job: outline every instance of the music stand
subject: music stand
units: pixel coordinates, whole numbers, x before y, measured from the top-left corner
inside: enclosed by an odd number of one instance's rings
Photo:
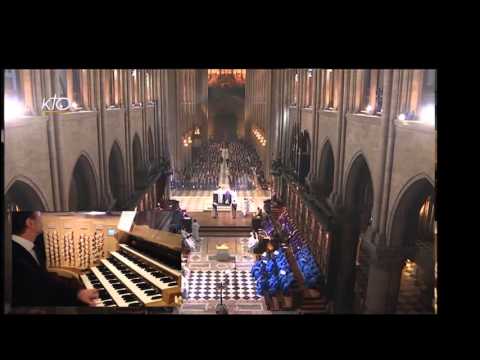
[[[220,288],[220,302],[216,307],[216,314],[218,314],[223,315],[228,314],[228,310],[226,306],[223,303],[223,290],[228,283],[228,278],[227,280],[221,281],[218,284],[217,282],[216,289],[219,290]]]

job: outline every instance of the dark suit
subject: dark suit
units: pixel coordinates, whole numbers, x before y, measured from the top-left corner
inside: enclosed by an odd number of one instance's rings
[[[80,289],[80,284],[74,280],[63,278],[55,274],[48,272],[44,266],[38,264],[29,252],[24,247],[12,240],[12,306],[79,306],[83,304],[76,297]],[[40,264],[45,264],[44,258],[39,258]],[[41,255],[41,252],[36,253]]]

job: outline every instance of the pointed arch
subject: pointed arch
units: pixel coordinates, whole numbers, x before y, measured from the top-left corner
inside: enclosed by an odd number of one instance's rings
[[[20,210],[34,210],[43,211],[48,210],[47,202],[45,197],[38,186],[30,179],[24,176],[15,176],[10,182],[5,193],[6,203],[6,210],[16,210],[17,208]]]
[[[435,276],[435,237],[434,232],[435,210],[435,191],[434,182],[427,174],[421,173],[410,178],[402,188],[397,197],[389,221],[387,244],[394,248],[401,248],[403,257],[401,274],[399,274],[396,290],[397,303],[395,305],[395,311],[400,314],[411,312],[411,307],[404,304],[415,303],[415,312],[424,313],[434,313],[433,302],[436,283]]]
[[[116,201],[116,206],[123,204],[126,199],[127,189],[126,185],[125,166],[124,160],[121,149],[119,145],[117,140],[115,140],[112,145],[109,156],[109,180],[110,190],[112,195]]]
[[[78,211],[97,210],[99,205],[98,198],[97,183],[93,163],[87,153],[82,152],[77,160],[73,169],[70,182],[68,207],[69,211]]]
[[[352,159],[349,165],[343,193],[343,202],[345,211],[341,218],[342,223],[338,235],[338,241],[332,246],[332,259],[336,259],[332,271],[336,273],[335,299],[340,313],[352,313],[356,304],[361,303],[361,294],[366,292],[365,283],[361,281],[362,273],[368,273],[368,261],[360,259],[362,244],[362,237],[369,225],[373,206],[373,183],[371,173],[365,157],[360,150]],[[361,270],[358,266],[365,269]]]
[[[333,149],[330,141],[327,137],[325,142],[323,144],[320,157],[318,172],[319,179],[321,187],[322,196],[327,197],[330,195],[333,189],[334,177],[334,172],[335,166]]]
[[[435,183],[426,173],[421,173],[414,176],[407,181],[398,194],[394,203],[393,210],[390,215],[387,226],[387,236],[389,245],[394,247],[413,246],[412,241],[415,241],[415,236],[412,234],[417,230],[418,220],[418,213],[422,205],[429,196],[435,204]]]
[[[349,167],[349,171],[346,179],[344,195],[344,204],[348,212],[354,215],[359,221],[358,225],[363,229],[368,225],[373,207],[374,196],[372,175],[366,158],[361,151],[353,157]]]

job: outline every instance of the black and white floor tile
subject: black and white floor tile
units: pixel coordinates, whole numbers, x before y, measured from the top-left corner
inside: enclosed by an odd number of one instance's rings
[[[225,287],[222,292],[222,296],[224,301],[233,300],[258,300],[262,298],[255,293],[255,282],[249,271],[235,269],[226,271],[214,270],[209,270],[205,271],[197,270],[191,270],[188,282],[189,286],[188,293],[188,300],[195,300],[199,301],[204,300],[220,300],[220,289],[217,288],[220,282],[226,283]]]

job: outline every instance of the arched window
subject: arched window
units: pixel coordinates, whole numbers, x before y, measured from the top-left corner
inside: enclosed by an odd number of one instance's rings
[[[68,71],[63,69],[61,69],[55,71],[55,84],[56,82],[55,90],[55,94],[59,97],[66,97],[70,94],[68,94],[67,79],[67,75]]]
[[[308,107],[312,107],[313,91],[313,69],[308,69],[307,73],[306,96],[305,106]]]
[[[145,98],[146,96],[146,102],[148,103],[152,103],[153,101],[153,82],[152,75],[151,71],[147,70],[145,73],[146,91]]]
[[[5,87],[4,100],[5,118],[7,119],[28,115],[34,115],[42,104],[34,104],[33,97],[32,74],[32,70],[5,70]]]
[[[426,123],[434,124],[435,120],[435,99],[436,83],[435,82],[436,70],[400,70],[399,93],[399,112],[398,116],[399,120],[419,120]]]
[[[362,79],[362,85],[361,103],[360,107],[362,112],[373,115],[377,114],[381,114],[383,111],[383,80],[384,70],[373,69],[375,70],[363,70]]]
[[[331,110],[335,110],[337,107],[337,98],[336,94],[337,88],[337,77],[336,70],[332,69],[327,69],[325,72],[325,82],[324,103],[325,109]]]
[[[436,70],[424,70],[424,75],[421,102],[421,109],[418,111],[420,119],[421,120],[428,123],[433,124],[435,123],[435,115],[436,93]]]
[[[299,75],[297,71],[295,69],[292,74],[292,80],[291,78],[292,84],[292,99],[291,103],[292,105],[296,105],[298,104],[298,100],[299,82]]]
[[[132,69],[131,71],[130,69],[130,78],[131,76],[130,83],[130,93],[131,103],[135,105],[139,105],[139,80],[138,78],[139,74],[137,70],[136,69]]]
[[[68,97],[74,106],[74,108],[81,109],[87,108],[87,103],[85,95],[85,89],[87,86],[85,70],[77,69],[70,69],[66,71],[67,91]],[[63,70],[60,74],[61,83],[63,81]],[[61,84],[62,89],[64,84]]]
[[[183,82],[182,86],[183,92],[183,103],[187,103],[188,102],[187,93],[187,80],[188,72],[185,70],[183,73],[182,82]]]

